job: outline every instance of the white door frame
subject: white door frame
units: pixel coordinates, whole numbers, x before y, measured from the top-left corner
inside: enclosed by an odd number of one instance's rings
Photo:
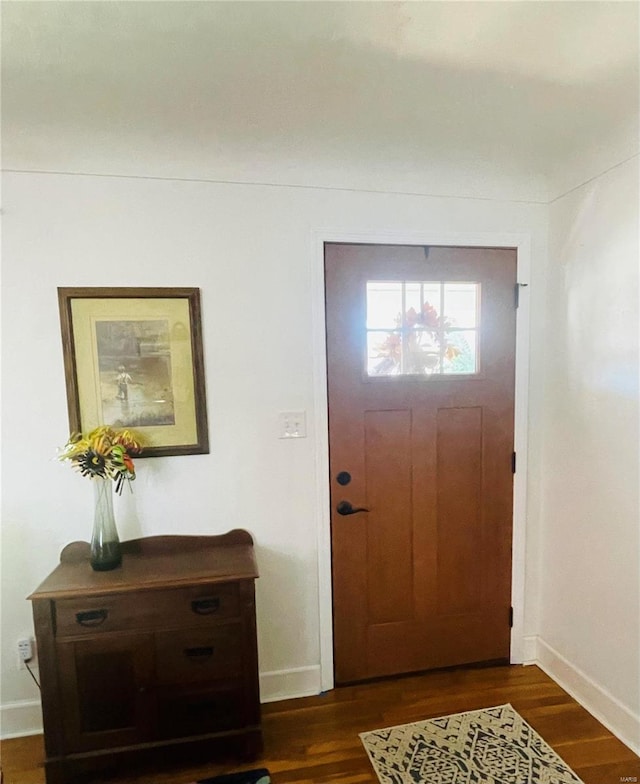
[[[430,245],[515,248],[517,252],[517,282],[526,286],[530,283],[531,235],[493,232],[482,233],[348,232],[338,230],[320,229],[314,231],[312,237],[313,246],[311,280],[313,306],[313,342],[315,467],[318,570],[320,668],[321,690],[325,691],[334,688],[330,515],[328,414],[324,283],[324,243],[352,243],[410,245]],[[513,664],[525,661],[524,611],[527,474],[527,433],[530,315],[528,289],[523,287],[517,312],[516,331],[515,409],[514,448],[518,454],[517,469],[514,479],[512,566],[512,603],[514,610],[510,659]]]

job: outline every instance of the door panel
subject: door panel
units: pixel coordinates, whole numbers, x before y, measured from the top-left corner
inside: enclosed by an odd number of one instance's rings
[[[332,529],[335,670],[337,683],[456,664],[506,658],[509,654],[509,612],[511,581],[511,533],[515,331],[514,287],[516,280],[516,251],[502,249],[436,248],[328,244],[325,253]],[[343,500],[364,511],[342,515],[335,510]],[[344,470],[352,476],[348,485],[339,485],[335,477]]]
[[[368,503],[371,507],[367,517],[368,535],[367,572],[369,576],[367,593],[370,622],[374,624],[406,620],[412,617],[413,595],[412,519],[410,506],[407,502],[411,492],[411,411],[366,411],[364,417],[364,434],[366,455],[365,476]],[[394,522],[393,530],[384,524],[392,515]],[[394,471],[388,471],[391,464]]]
[[[439,613],[461,613],[477,609],[483,591],[478,590],[482,583],[481,563],[476,554],[482,550],[482,407],[463,408],[439,408],[437,413],[436,457],[437,517],[437,545],[438,561],[437,608]],[[448,480],[455,475],[455,483]]]
[[[113,745],[127,745],[149,740],[151,735],[150,718],[154,713],[151,703],[152,695],[149,688],[153,667],[153,636],[149,634],[106,635],[104,639],[67,639],[58,644],[59,679],[62,689],[63,720],[68,745],[66,752],[83,751],[102,748],[107,742]]]

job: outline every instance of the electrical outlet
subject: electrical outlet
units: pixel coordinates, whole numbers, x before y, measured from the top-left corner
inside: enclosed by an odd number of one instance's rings
[[[18,665],[20,669],[25,669],[25,663],[30,662],[33,658],[33,644],[31,638],[23,638],[18,641]]]

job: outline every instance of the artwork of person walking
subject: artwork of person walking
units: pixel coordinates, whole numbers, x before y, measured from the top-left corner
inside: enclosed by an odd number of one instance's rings
[[[118,367],[118,374],[116,380],[118,389],[117,398],[123,401],[128,401],[128,386],[133,383],[132,378],[128,372],[126,372],[126,368],[123,364]]]
[[[168,319],[129,319],[96,321],[96,339],[100,386],[101,420],[120,428],[130,428],[165,426],[175,425],[171,346],[173,339],[170,334]]]

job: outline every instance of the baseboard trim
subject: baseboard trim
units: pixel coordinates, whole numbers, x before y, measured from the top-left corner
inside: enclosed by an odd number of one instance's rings
[[[0,706],[0,739],[6,739],[39,734],[43,732],[41,705],[40,700],[27,700],[7,703]]]
[[[537,644],[538,638],[534,635],[533,635],[523,637],[523,651],[522,664],[527,665],[532,665],[537,663]]]
[[[636,754],[640,755],[640,716],[634,713],[606,690],[568,660],[540,637],[528,636],[524,638],[524,664],[535,663]],[[297,668],[260,673],[260,690],[262,703],[315,695],[321,693],[321,666],[309,666]],[[6,739],[41,734],[43,730],[40,700],[26,700],[0,705],[0,739]]]
[[[537,665],[577,701],[602,724],[635,753],[640,755],[640,716],[634,713],[603,687],[569,661],[539,636],[537,642]]]
[[[321,670],[320,665],[260,673],[260,685],[261,703],[267,703],[287,699],[319,694],[322,690],[321,685]]]
[[[305,667],[260,673],[260,684],[261,702],[265,703],[318,694],[322,691],[321,684],[320,666]],[[41,705],[39,700],[25,700],[0,705],[0,740],[43,733]]]

